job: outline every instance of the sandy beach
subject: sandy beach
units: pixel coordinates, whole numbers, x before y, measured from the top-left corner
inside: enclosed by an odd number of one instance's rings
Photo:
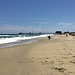
[[[46,39],[39,40],[38,42],[33,42],[35,43],[21,45],[13,47],[7,48],[3,48],[1,49],[0,47],[0,75],[75,75],[75,38],[74,36],[70,36],[66,37],[65,35],[53,35],[57,38],[51,38],[50,40]]]

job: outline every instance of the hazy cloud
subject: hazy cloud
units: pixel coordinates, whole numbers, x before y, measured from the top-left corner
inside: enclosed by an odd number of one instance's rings
[[[75,23],[61,23],[63,22],[57,24],[59,25],[58,28],[59,29],[63,31],[75,31]]]
[[[6,19],[10,19],[10,20],[14,19],[19,20],[17,19],[29,20],[48,20],[46,18],[42,18],[41,16],[41,18],[37,17],[38,18],[32,17],[0,17],[0,19],[5,20]]]
[[[58,23],[58,25],[68,26],[75,25],[75,23]]]
[[[9,34],[14,33],[19,33],[23,31],[24,33],[29,32],[33,32],[31,31],[36,32],[42,32],[42,29],[43,28],[38,27],[28,26],[25,27],[17,25],[3,25],[5,26],[1,26],[0,29],[0,34],[5,33],[11,33]],[[45,31],[45,29],[43,29],[43,31]]]
[[[41,22],[41,24],[48,24],[48,22]]]

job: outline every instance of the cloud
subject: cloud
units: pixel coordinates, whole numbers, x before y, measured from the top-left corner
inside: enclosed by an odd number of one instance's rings
[[[60,22],[62,23],[58,23],[57,28],[63,31],[73,31],[74,33],[75,29],[75,23],[68,23]]]
[[[43,28],[38,27],[28,26],[25,27],[17,25],[3,25],[5,26],[1,26],[0,29],[0,34],[8,34],[19,33],[23,31],[24,33],[31,32],[33,31],[34,33],[37,32],[42,32],[42,29]],[[43,29],[43,31],[45,31],[45,29]]]
[[[75,25],[75,23],[58,23],[58,25],[69,26]]]
[[[41,24],[48,24],[48,22],[41,22]]]
[[[4,20],[8,19],[12,19],[10,20],[14,19],[19,20],[17,19],[28,20],[49,20],[46,18],[44,18],[40,17],[42,18],[38,17],[34,18],[36,17],[0,17],[0,19]]]

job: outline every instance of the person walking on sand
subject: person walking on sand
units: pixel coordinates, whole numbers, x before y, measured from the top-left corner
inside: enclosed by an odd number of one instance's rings
[[[49,34],[48,39],[51,39],[51,36]]]
[[[68,37],[68,34],[66,34],[66,37]]]

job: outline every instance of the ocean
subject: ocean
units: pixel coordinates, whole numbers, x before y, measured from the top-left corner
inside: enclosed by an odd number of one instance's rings
[[[38,34],[36,35],[35,35],[31,34],[33,35],[26,34],[20,35],[22,34],[6,34],[2,35],[1,33],[0,38],[0,48],[3,48],[10,47],[18,45],[27,44],[34,42],[36,42],[40,39],[47,38],[48,35],[52,36],[54,34],[43,34],[39,35]]]

